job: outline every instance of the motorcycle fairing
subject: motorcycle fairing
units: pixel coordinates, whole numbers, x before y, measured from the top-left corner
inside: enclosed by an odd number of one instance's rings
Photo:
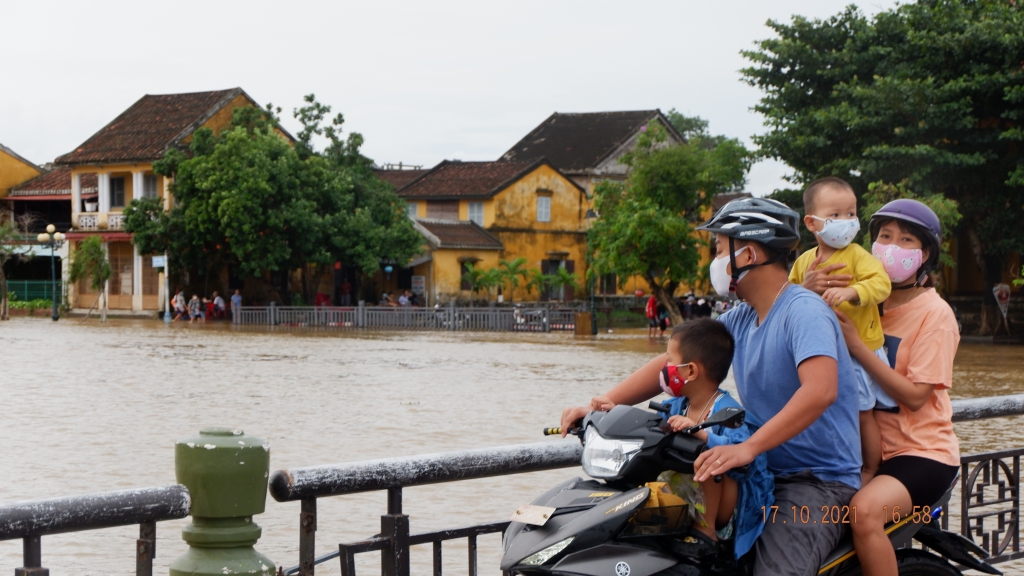
[[[551,570],[555,573],[576,574],[591,576],[650,576],[677,564],[678,560],[666,554],[653,550],[621,545],[606,544],[569,554],[553,566]],[[693,566],[693,576],[699,576],[699,571]],[[691,568],[684,565],[680,568]]]
[[[650,488],[643,487],[610,497],[588,508],[584,508],[561,514],[556,512],[543,527],[531,526],[528,531],[522,523],[513,523],[506,532],[504,553],[500,570],[509,571],[515,568],[525,559],[570,536],[576,537],[566,549],[569,554],[604,543],[614,538],[622,529],[638,508],[642,507],[650,495]],[[564,491],[577,494],[555,495],[550,498],[560,497],[568,500],[594,492],[589,482],[579,482],[587,488],[581,491],[578,487],[569,488],[570,483],[566,483]],[[599,485],[603,492],[609,491],[605,485]],[[527,571],[536,567],[522,567]]]
[[[591,497],[592,494],[604,493],[614,495],[621,494],[621,491],[613,489],[605,484],[592,480],[575,477],[553,487],[536,498],[531,504],[556,508],[556,514],[548,523],[554,521],[565,513],[560,513],[557,509],[561,507],[572,506],[580,506],[579,502],[586,499],[594,504],[608,497]],[[512,522],[506,530],[503,537],[503,551],[508,552],[509,543],[528,525],[524,523]]]

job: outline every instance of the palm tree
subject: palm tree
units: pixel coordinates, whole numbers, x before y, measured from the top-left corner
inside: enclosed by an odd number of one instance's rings
[[[538,299],[542,298],[544,291],[549,287],[550,277],[544,274],[538,268],[532,268],[527,270],[527,280],[525,287],[528,292],[532,292],[536,290],[538,295]]]
[[[462,280],[469,285],[469,289],[472,294],[476,294],[480,289],[484,287],[484,276],[486,273],[482,270],[473,266],[469,266],[462,276]]]
[[[579,285],[578,280],[575,274],[568,272],[564,267],[559,267],[554,274],[550,275],[550,286],[558,291],[561,300],[565,302],[565,288],[568,287],[575,291],[579,289]]]
[[[481,288],[485,289],[487,296],[487,301],[490,302],[491,298],[491,290],[502,285],[504,280],[504,275],[502,270],[497,268],[492,268],[482,273],[480,279]]]
[[[524,257],[519,257],[510,262],[503,259],[498,264],[503,268],[501,272],[503,279],[503,283],[507,283],[510,287],[509,296],[509,303],[514,302],[514,292],[519,286],[521,281],[525,282],[529,282],[529,270],[525,267],[529,260]]]

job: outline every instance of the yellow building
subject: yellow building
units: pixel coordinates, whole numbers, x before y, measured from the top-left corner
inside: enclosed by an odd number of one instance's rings
[[[0,198],[6,197],[9,193],[10,189],[36,177],[42,172],[39,167],[0,143]]]
[[[55,163],[70,170],[71,231],[66,235],[71,242],[71,258],[77,244],[89,236],[98,235],[103,239],[113,271],[106,289],[110,309],[139,312],[159,310],[165,300],[163,274],[153,267],[151,255],[139,254],[131,242],[131,235],[123,231],[123,209],[134,198],[161,197],[166,210],[170,208],[172,200],[168,179],[153,173],[153,164],[172,148],[186,149],[196,129],[207,127],[217,133],[230,125],[235,108],[259,105],[240,88],[226,90],[182,94],[146,95],[74,150],[56,159]],[[75,308],[89,308],[98,294],[90,293],[87,283],[83,282],[69,289],[69,301]],[[83,177],[96,180],[96,197],[83,195]]]
[[[472,297],[461,277],[470,265],[484,270],[497,266],[500,259],[526,258],[529,266],[551,275],[561,268],[576,275],[581,284],[584,277],[586,215],[590,205],[584,189],[545,160],[474,162],[445,161],[398,189],[398,195],[408,203],[410,217],[419,221],[417,227],[426,240],[427,252],[413,263],[410,278],[414,287],[423,286],[429,304]],[[514,300],[573,298],[573,294],[530,293],[521,285],[514,295]]]

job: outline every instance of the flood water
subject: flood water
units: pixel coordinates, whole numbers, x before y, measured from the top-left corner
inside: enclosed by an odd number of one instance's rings
[[[228,325],[165,325],[152,321],[90,321],[19,318],[0,324],[0,396],[4,422],[0,429],[0,503],[174,483],[173,442],[209,426],[231,426],[270,442],[272,469],[540,441],[542,427],[557,425],[561,408],[600,394],[665,347],[664,341],[649,342],[642,331],[604,334],[595,339],[559,334],[358,333],[238,330]],[[554,483],[579,472],[571,469],[408,489],[403,502],[414,532],[502,520]],[[137,526],[43,537],[43,564],[54,574],[133,574]],[[1024,392],[1024,348],[963,344],[957,356],[953,396],[962,398]],[[317,554],[337,550],[337,544],[376,535],[386,504],[385,492],[320,499]],[[256,548],[286,568],[297,563],[299,503],[277,503],[268,497],[267,512],[254,520],[264,529]],[[1022,417],[957,424],[964,454],[1024,445],[1019,433]],[[167,565],[186,549],[179,532],[188,520],[159,523],[155,573],[167,574]],[[499,536],[480,538],[480,573],[497,574]],[[466,547],[461,542],[444,545],[445,572],[458,574],[466,572]],[[21,541],[0,542],[0,572],[21,565]],[[430,573],[430,547],[413,549],[413,573]],[[365,554],[356,563],[360,574],[380,573],[375,554]],[[337,561],[317,567],[318,573],[339,573]]]

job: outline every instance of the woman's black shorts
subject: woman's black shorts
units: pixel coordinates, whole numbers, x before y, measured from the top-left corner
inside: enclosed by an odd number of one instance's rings
[[[899,481],[907,488],[914,506],[932,506],[941,498],[959,471],[959,467],[945,464],[931,459],[914,456],[896,456],[883,462],[880,466],[876,475],[885,475],[893,477]]]

